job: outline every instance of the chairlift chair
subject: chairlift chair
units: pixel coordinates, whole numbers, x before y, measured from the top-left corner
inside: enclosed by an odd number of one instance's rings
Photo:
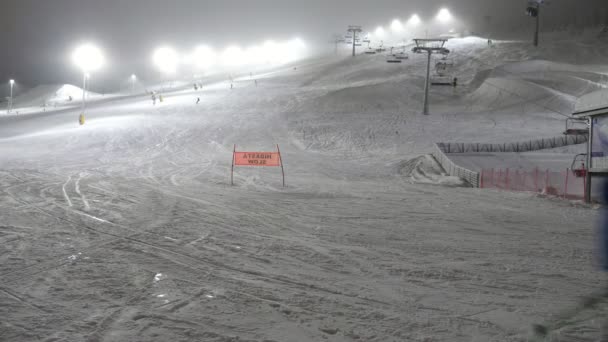
[[[395,55],[395,58],[399,60],[407,60],[409,59],[409,55],[408,54],[404,52],[400,52]]]
[[[574,175],[579,178],[582,178],[587,176],[588,170],[585,164],[587,158],[587,154],[579,154],[574,157],[571,167],[571,169]]]
[[[589,133],[587,121],[583,119],[575,118],[567,118],[566,121],[566,130],[564,131],[564,135],[588,135]],[[584,128],[579,125],[585,125],[585,127]]]
[[[454,78],[450,76],[440,75],[435,75],[431,77],[431,85],[438,86],[454,86]]]
[[[402,60],[397,58],[396,55],[392,54],[388,54],[387,57],[386,62],[388,63],[392,63],[396,64],[398,63],[402,63]]]

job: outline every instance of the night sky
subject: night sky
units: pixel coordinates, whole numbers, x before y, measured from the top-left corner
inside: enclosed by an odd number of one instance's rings
[[[0,81],[16,78],[20,84],[34,85],[48,83],[78,83],[80,77],[69,58],[74,47],[81,42],[91,41],[103,48],[112,69],[104,72],[102,84],[112,84],[134,72],[140,75],[149,75],[151,67],[150,57],[154,48],[161,44],[169,44],[178,49],[189,50],[198,44],[205,43],[221,49],[231,44],[245,46],[260,43],[267,39],[284,40],[299,36],[320,50],[329,49],[328,43],[333,33],[342,33],[348,24],[360,24],[371,30],[379,25],[387,25],[395,18],[407,19],[414,11],[424,18],[433,16],[440,7],[448,7],[455,16],[466,21],[469,30],[480,33],[491,31],[499,36],[520,35],[524,29],[531,29],[531,20],[523,14],[528,0],[349,0],[214,0],[2,0],[0,4]],[[546,7],[543,25],[545,29],[570,25],[597,25],[608,21],[608,0],[554,0]]]

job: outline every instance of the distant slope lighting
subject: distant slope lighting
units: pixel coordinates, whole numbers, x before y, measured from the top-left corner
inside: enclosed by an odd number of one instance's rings
[[[93,72],[101,68],[104,64],[104,58],[102,53],[100,49],[95,46],[91,44],[86,44],[77,48],[72,55],[72,59],[75,65],[84,73]]]
[[[396,19],[392,21],[391,26],[391,30],[395,33],[399,33],[403,32],[404,28],[404,27],[400,20]]]
[[[207,46],[200,46],[195,49],[193,56],[193,62],[195,66],[199,69],[208,69],[216,65],[217,61],[217,55],[215,51],[211,48]]]
[[[385,33],[385,31],[383,27],[379,27],[375,30],[374,35],[380,38],[384,37]]]
[[[407,23],[408,25],[412,26],[416,26],[420,25],[422,21],[421,21],[420,17],[416,14],[415,14],[411,16]]]
[[[445,8],[442,8],[437,15],[436,19],[442,23],[446,23],[450,22],[453,18],[453,17],[449,10]]]
[[[245,55],[244,55],[243,51],[240,47],[236,46],[231,46],[224,51],[221,56],[221,61],[225,66],[234,67],[242,65],[246,63]]]
[[[162,73],[169,74],[173,74],[177,72],[179,62],[179,58],[177,52],[171,48],[167,47],[162,47],[155,50],[153,57],[153,61],[156,66]]]

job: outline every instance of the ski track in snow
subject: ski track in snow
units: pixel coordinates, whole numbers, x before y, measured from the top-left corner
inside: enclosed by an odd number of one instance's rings
[[[77,110],[38,114],[0,125],[0,317],[0,339],[34,341],[43,335],[49,341],[286,341],[309,342],[485,341],[526,342],[530,323],[544,320],[606,281],[593,270],[592,230],[597,212],[586,206],[527,194],[463,188],[459,180],[445,176],[427,154],[436,141],[508,141],[561,134],[563,120],[549,109],[567,110],[576,94],[597,88],[608,68],[590,61],[586,65],[546,62],[559,47],[548,43],[539,52],[522,43],[499,43],[488,49],[484,40],[464,39],[451,42],[460,54],[454,56],[462,88],[433,88],[432,116],[419,116],[424,58],[414,55],[401,66],[388,65],[382,55],[357,58],[318,58],[266,73],[256,88],[247,77],[239,79],[231,92],[223,81],[206,84],[202,92],[184,88],[167,94],[164,102],[152,108],[147,95],[92,102],[85,127],[76,126]],[[287,188],[282,188],[280,169],[235,168],[235,186],[230,186],[231,152],[235,143],[239,150],[271,150],[280,144],[287,170]],[[590,341],[599,333],[599,320],[581,319],[560,333],[574,340]],[[68,191],[72,182],[83,206],[74,205]],[[202,94],[204,105],[195,106],[193,99]],[[589,58],[603,54],[600,49],[589,52]],[[539,57],[542,61],[526,61],[529,56]]]
[[[81,173],[75,183],[75,189],[76,193],[80,196],[82,201],[84,205],[85,210],[89,210],[90,208],[90,207],[89,203],[84,195],[84,194],[81,193],[80,186],[80,181],[82,178],[82,173]]]
[[[71,176],[68,176],[68,177],[67,181],[63,184],[62,189],[64,198],[66,201],[69,207],[72,207],[73,205],[71,200],[66,190],[67,185],[69,184],[71,180]]]

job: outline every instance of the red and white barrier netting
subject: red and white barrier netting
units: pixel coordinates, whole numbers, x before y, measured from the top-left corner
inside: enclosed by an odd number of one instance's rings
[[[556,196],[574,200],[580,199],[584,199],[585,189],[585,177],[586,173],[580,170],[573,171],[568,169],[560,172],[556,171],[544,170],[535,169],[531,171],[518,169],[510,169],[494,169],[482,170],[480,177],[480,187],[488,189],[494,188],[512,191],[533,192]]]

